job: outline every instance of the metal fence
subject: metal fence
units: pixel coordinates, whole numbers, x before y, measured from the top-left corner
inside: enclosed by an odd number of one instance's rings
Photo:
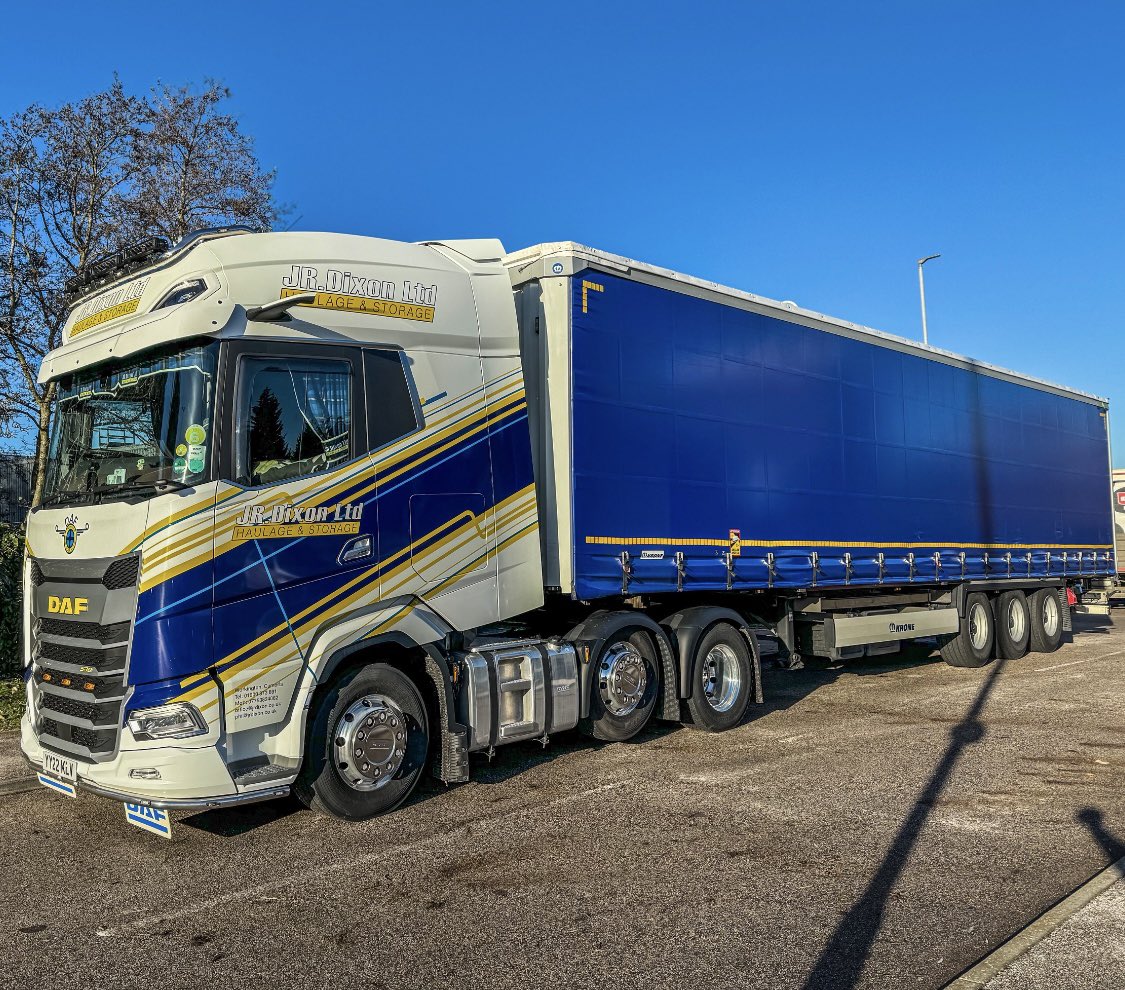
[[[0,524],[11,526],[23,526],[31,501],[34,458],[28,455],[0,452]]]

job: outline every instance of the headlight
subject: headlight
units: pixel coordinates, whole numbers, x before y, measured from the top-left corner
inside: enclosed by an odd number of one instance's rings
[[[130,712],[127,723],[136,740],[145,740],[171,738],[185,738],[207,733],[207,725],[201,714],[193,705],[186,703],[176,703],[167,705]]]

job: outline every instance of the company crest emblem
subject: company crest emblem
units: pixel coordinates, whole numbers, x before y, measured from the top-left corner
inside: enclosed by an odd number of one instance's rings
[[[56,532],[63,537],[63,548],[67,554],[72,554],[77,544],[78,536],[90,529],[90,523],[79,528],[77,516],[72,515],[65,518],[65,528],[55,527]]]

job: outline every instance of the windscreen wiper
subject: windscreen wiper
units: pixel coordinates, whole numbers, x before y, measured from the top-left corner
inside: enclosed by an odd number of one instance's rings
[[[118,484],[99,486],[92,491],[102,497],[122,493],[133,494],[151,489],[158,494],[189,489],[193,486],[170,479],[159,479],[161,480],[141,482],[137,481],[125,482]]]
[[[43,507],[65,504],[81,499],[90,493],[85,490],[79,490],[75,491],[64,491],[58,492],[42,500],[40,504]]]

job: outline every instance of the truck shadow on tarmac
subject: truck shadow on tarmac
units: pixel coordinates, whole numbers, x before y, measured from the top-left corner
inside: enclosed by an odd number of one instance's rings
[[[940,797],[967,748],[982,741],[988,731],[980,718],[989,697],[1005,669],[1005,661],[997,660],[989,669],[977,695],[965,716],[950,729],[947,747],[898,829],[888,851],[860,896],[842,917],[831,934],[803,985],[803,990],[825,990],[829,988],[855,988],[860,981],[867,959],[881,929],[888,901],[935,804]]]
[[[1100,808],[1087,807],[1080,810],[1076,816],[1076,820],[1085,826],[1107,855],[1110,865],[1125,857],[1125,841],[1109,830],[1104,823],[1104,815]]]

